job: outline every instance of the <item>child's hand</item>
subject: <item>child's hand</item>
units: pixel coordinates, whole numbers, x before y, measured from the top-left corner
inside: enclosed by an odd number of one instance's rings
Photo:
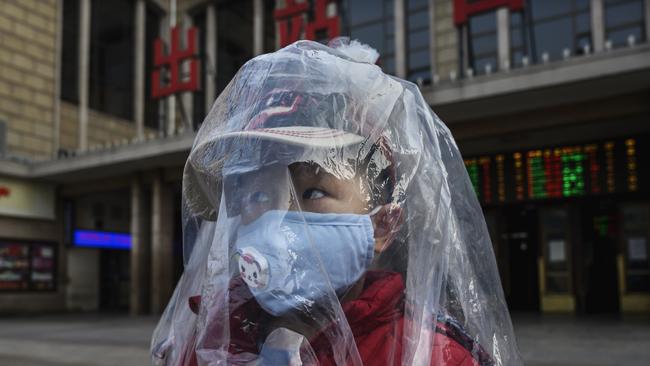
[[[286,328],[279,328],[273,331],[267,337],[260,353],[260,366],[273,365],[281,365],[298,366],[314,364],[315,359],[313,351],[306,338],[302,335]]]

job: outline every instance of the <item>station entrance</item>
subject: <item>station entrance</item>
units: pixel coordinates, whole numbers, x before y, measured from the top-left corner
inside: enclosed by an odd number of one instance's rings
[[[538,232],[537,228],[538,212],[533,206],[522,206],[505,208],[502,212],[502,226],[501,242],[503,253],[502,257],[506,262],[504,273],[508,278],[508,286],[505,292],[508,305],[511,310],[522,311],[539,311],[539,293],[537,267],[538,245]]]
[[[101,311],[114,312],[128,312],[129,308],[130,282],[130,252],[126,250],[105,250],[100,250],[99,257],[99,308]]]

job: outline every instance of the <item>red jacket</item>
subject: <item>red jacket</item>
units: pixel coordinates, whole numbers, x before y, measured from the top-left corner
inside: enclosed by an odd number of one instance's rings
[[[370,271],[366,275],[365,287],[358,298],[343,304],[343,310],[352,331],[363,365],[401,365],[403,328],[408,319],[404,314],[404,285],[400,274],[387,272]],[[431,329],[433,350],[431,365],[443,366],[484,366],[493,365],[490,356],[451,318],[439,317]],[[258,354],[259,330],[247,320],[254,319],[260,320],[267,316],[255,301],[245,285],[238,280],[231,286],[230,347],[230,354]],[[320,364],[324,366],[335,365],[330,343],[322,333],[311,339],[310,343]],[[189,366],[197,365],[195,352],[189,352]],[[195,297],[190,300],[192,309],[197,311],[199,298]],[[220,327],[215,324],[213,329]],[[208,328],[207,335],[211,333]]]

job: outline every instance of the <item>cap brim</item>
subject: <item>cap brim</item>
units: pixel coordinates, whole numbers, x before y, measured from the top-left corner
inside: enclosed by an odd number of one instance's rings
[[[214,221],[216,217],[216,212],[207,198],[203,197],[202,189],[197,180],[209,180],[210,173],[197,170],[192,162],[195,155],[203,156],[203,152],[213,144],[222,141],[232,139],[236,145],[238,139],[259,139],[308,148],[340,148],[360,143],[366,139],[357,134],[335,129],[306,126],[292,126],[288,127],[275,127],[225,133],[216,137],[193,148],[185,166],[183,182],[189,209],[197,215],[206,220]]]
[[[237,138],[256,138],[305,147],[327,148],[348,146],[362,142],[365,138],[356,134],[340,130],[327,128],[306,126],[292,126],[288,127],[283,127],[263,128],[245,131],[229,132],[218,137],[218,139]]]

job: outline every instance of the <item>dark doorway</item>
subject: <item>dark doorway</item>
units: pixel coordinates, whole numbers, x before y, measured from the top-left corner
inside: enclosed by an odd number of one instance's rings
[[[503,226],[505,230],[502,236],[507,251],[508,265],[508,287],[505,292],[510,310],[525,311],[539,311],[539,291],[537,261],[538,253],[538,212],[533,206],[517,206],[504,210],[504,217],[505,221]]]
[[[618,223],[617,207],[614,203],[607,201],[601,201],[582,205],[583,249],[583,265],[585,276],[583,282],[585,298],[582,308],[587,313],[617,313],[619,309],[619,301],[616,263]]]
[[[100,310],[121,312],[129,309],[130,264],[129,251],[123,250],[102,250],[100,254],[100,289],[99,304]]]

